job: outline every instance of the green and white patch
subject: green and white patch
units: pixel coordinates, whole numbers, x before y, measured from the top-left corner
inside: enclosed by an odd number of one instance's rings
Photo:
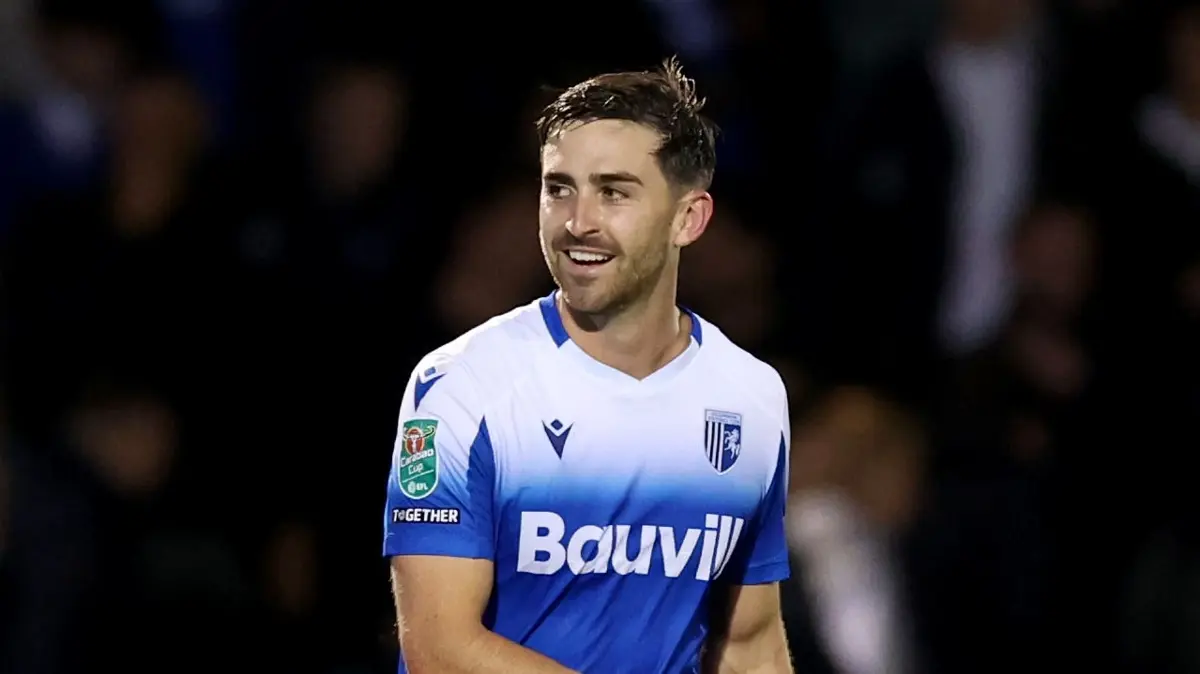
[[[423,499],[435,491],[439,480],[439,459],[435,440],[438,424],[437,420],[421,419],[414,419],[404,422],[401,432],[401,453],[397,466],[399,486],[403,494],[412,499]]]

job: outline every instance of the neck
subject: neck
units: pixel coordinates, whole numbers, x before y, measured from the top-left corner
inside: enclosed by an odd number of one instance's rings
[[[690,318],[679,310],[675,303],[675,288],[673,283],[663,284],[647,297],[607,315],[584,314],[571,310],[559,295],[557,303],[567,333],[580,349],[596,360],[638,379],[647,377],[681,354],[690,344]]]

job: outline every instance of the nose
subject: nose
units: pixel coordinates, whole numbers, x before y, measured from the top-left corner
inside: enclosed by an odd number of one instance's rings
[[[566,229],[576,239],[585,239],[599,231],[595,210],[587,197],[581,196],[575,200],[569,219],[566,223]]]

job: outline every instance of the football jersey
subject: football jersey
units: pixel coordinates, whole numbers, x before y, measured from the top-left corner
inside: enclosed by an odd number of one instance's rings
[[[495,584],[483,620],[491,631],[581,672],[697,672],[707,631],[710,593],[728,586],[777,582],[790,575],[784,528],[789,429],[786,391],[776,370],[736,346],[714,326],[691,313],[691,341],[684,352],[659,370],[640,380],[592,359],[568,337],[552,295],[493,319],[425,357],[415,369],[405,393],[387,488],[384,555],[434,555],[492,560]]]

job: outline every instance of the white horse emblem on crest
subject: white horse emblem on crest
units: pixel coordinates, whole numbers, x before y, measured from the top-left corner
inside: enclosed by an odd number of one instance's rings
[[[741,447],[740,440],[740,430],[736,428],[724,430],[724,450],[736,457],[740,452]]]

